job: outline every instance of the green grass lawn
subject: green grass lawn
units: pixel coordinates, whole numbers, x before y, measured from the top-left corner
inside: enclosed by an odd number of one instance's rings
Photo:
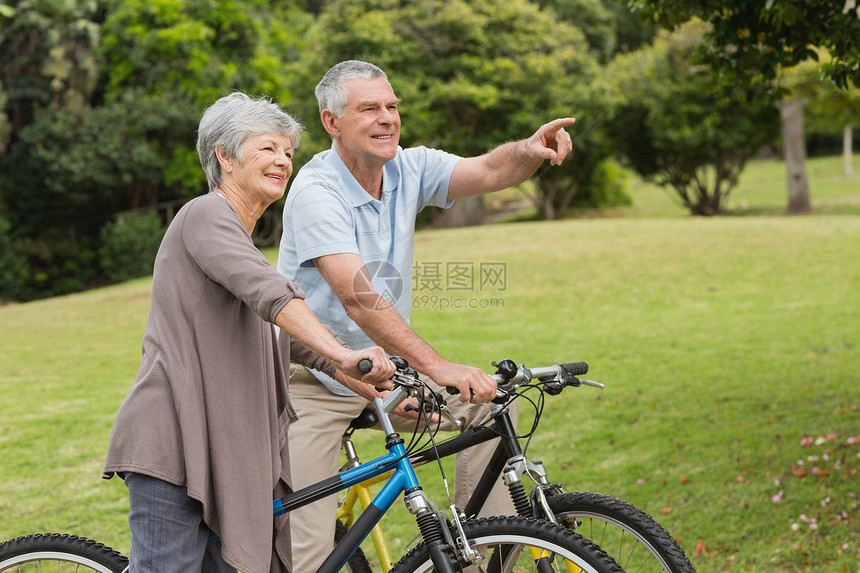
[[[600,491],[623,498],[654,515],[680,542],[699,571],[860,571],[860,409],[860,182],[841,180],[841,159],[810,160],[809,170],[815,215],[783,217],[785,172],[778,161],[758,161],[750,165],[731,203],[740,216],[705,219],[687,217],[662,190],[643,184],[630,189],[636,205],[594,218],[419,232],[416,245],[417,269],[496,269],[495,279],[470,283],[443,270],[441,291],[420,284],[414,294],[413,327],[447,358],[489,369],[491,361],[507,357],[530,366],[583,359],[592,366],[588,377],[607,384],[604,391],[584,387],[550,399],[529,455],[544,460],[552,478],[572,489]],[[135,376],[149,300],[149,278],[108,288],[39,302],[0,306],[0,539],[41,531],[62,531],[92,537],[127,553],[126,493],[120,480],[101,481],[100,471],[115,411]],[[386,519],[397,554],[415,530],[400,508]],[[436,501],[444,505],[436,468],[424,467],[420,473]],[[380,448],[379,437],[371,432],[358,443],[366,460]]]

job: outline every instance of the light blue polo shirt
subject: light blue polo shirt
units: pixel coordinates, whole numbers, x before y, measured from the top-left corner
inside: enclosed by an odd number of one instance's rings
[[[415,221],[418,212],[429,205],[447,208],[453,203],[447,197],[451,174],[460,157],[443,151],[420,147],[398,150],[396,157],[384,165],[382,200],[375,200],[363,189],[333,147],[314,156],[298,173],[287,197],[283,214],[283,230],[277,265],[278,271],[298,283],[306,295],[305,302],[321,322],[329,326],[353,349],[366,348],[375,344],[347,314],[339,300],[313,264],[313,259],[324,255],[348,253],[359,254],[370,272],[375,291],[394,307],[408,324],[410,312]],[[356,395],[323,373],[312,371],[335,395]]]

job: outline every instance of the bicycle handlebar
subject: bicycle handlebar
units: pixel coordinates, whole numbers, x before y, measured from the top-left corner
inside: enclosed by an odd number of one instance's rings
[[[554,380],[566,381],[570,380],[571,385],[580,385],[570,378],[577,378],[579,383],[603,389],[605,386],[600,383],[589,380],[581,379],[577,377],[587,373],[589,368],[587,362],[578,362],[557,364],[551,366],[532,368],[527,368],[522,365],[518,368],[516,374],[512,376],[508,376],[498,373],[491,376],[499,385],[518,385],[536,379],[543,381],[548,378]]]
[[[504,360],[496,365],[499,373],[490,376],[498,384],[497,397],[492,401],[503,405],[514,393],[517,387],[536,379],[540,381],[544,389],[552,395],[559,394],[565,387],[585,385],[601,389],[606,387],[601,383],[576,377],[588,372],[588,365],[584,362],[565,363],[529,369],[523,365],[517,366],[512,360]],[[375,399],[379,413],[389,413],[411,395],[419,398],[424,389],[424,384],[418,377],[418,373],[409,367],[405,359],[393,355],[391,359],[395,364],[398,370],[390,380],[395,383],[395,388],[388,396]],[[373,368],[370,360],[364,358],[359,364],[359,370],[366,368],[368,372]],[[459,394],[458,388],[448,386],[446,389],[449,394]],[[444,400],[440,411],[445,415]],[[381,419],[386,430],[386,420]],[[460,420],[453,420],[458,426]]]
[[[373,364],[371,360],[365,358],[360,360],[358,364],[358,369],[362,374],[366,374],[370,372],[373,368]]]
[[[557,394],[566,386],[578,386],[583,384],[601,389],[606,387],[601,383],[576,377],[587,373],[589,368],[586,362],[579,362],[563,363],[544,367],[528,368],[523,365],[517,366],[513,361],[506,359],[497,364],[493,363],[498,369],[496,374],[490,376],[497,384],[497,399],[506,399],[516,387],[532,380],[537,379],[550,385],[550,393]],[[446,391],[452,395],[458,394],[459,390],[454,387],[446,387]]]

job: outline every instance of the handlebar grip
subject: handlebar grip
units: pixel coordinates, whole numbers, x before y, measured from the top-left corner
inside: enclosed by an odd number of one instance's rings
[[[459,388],[451,386],[445,386],[445,388],[446,392],[450,395],[456,395],[460,393]]]
[[[358,369],[361,373],[366,374],[372,370],[373,364],[370,360],[365,358],[360,360],[358,364]]]
[[[563,369],[569,374],[576,376],[583,375],[587,373],[589,368],[587,363],[581,361],[579,362],[569,363],[565,363],[558,365]]]

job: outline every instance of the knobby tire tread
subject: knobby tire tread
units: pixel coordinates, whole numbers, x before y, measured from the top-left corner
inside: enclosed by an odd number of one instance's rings
[[[75,557],[83,558],[97,563],[102,566],[109,568],[113,573],[120,573],[128,566],[128,559],[118,552],[107,546],[95,541],[74,535],[55,533],[41,533],[20,537],[0,543],[0,563],[16,558],[43,552],[61,553],[68,556],[68,562],[76,563]]]
[[[675,539],[660,524],[644,511],[629,503],[608,495],[591,492],[571,492],[549,497],[548,502],[554,514],[559,518],[566,513],[576,514],[584,512],[610,517],[625,524],[643,538],[648,540],[669,566],[672,573],[696,573],[692,563]]]
[[[524,517],[509,517],[497,516],[488,518],[470,519],[462,523],[467,538],[472,540],[490,536],[502,538],[506,536],[527,536],[539,541],[549,541],[567,548],[583,559],[598,573],[623,573],[622,568],[607,554],[595,544],[571,530],[558,526],[547,521]],[[390,573],[412,573],[430,558],[427,546],[422,542],[410,551],[391,569]],[[455,565],[455,571],[461,570]]]

